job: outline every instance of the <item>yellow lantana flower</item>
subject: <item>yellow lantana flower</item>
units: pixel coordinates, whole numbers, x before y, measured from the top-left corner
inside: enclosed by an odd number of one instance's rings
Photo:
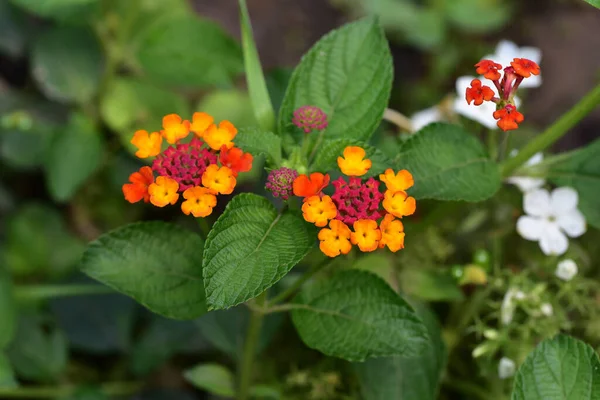
[[[211,163],[202,175],[202,185],[207,188],[212,189],[214,192],[222,194],[231,194],[236,186],[236,179],[233,170],[225,166],[220,167]]]
[[[377,250],[381,236],[381,232],[378,228],[377,222],[369,219],[363,219],[354,222],[353,226],[354,230],[351,234],[351,240],[352,244],[357,245],[361,251],[366,252]]]
[[[140,158],[146,158],[155,156],[159,154],[161,150],[162,138],[160,134],[156,132],[150,134],[145,130],[139,130],[135,132],[133,137],[130,142],[139,149],[137,151],[135,155]]]
[[[317,237],[320,241],[320,250],[326,255],[330,257],[335,257],[341,254],[346,254],[351,251],[352,245],[350,242],[351,231],[343,222],[335,219],[334,219],[329,222],[329,228],[322,228]]]
[[[330,196],[326,195],[322,197],[315,195],[306,199],[302,206],[303,216],[306,221],[313,223],[318,227],[323,227],[327,225],[328,221],[336,217],[337,215],[337,209]]]
[[[176,203],[179,197],[178,191],[179,185],[176,180],[163,176],[159,176],[154,183],[149,186],[148,191],[150,198],[150,202],[157,207],[165,207],[168,203],[172,205]]]
[[[361,176],[367,173],[367,172],[371,167],[372,163],[370,159],[365,159],[366,153],[363,148],[356,146],[347,146],[343,152],[343,157],[338,157],[337,162],[342,173],[348,176]]]
[[[189,215],[190,213],[195,217],[205,217],[211,214],[217,203],[216,196],[212,190],[204,187],[196,186],[195,187],[189,188],[184,191],[183,196],[186,200],[181,204],[181,208],[184,214]]]

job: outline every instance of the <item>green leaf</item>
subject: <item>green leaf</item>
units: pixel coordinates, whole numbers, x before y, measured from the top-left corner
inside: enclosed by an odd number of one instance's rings
[[[173,319],[192,319],[204,314],[207,310],[201,269],[203,241],[199,236],[175,225],[157,221],[132,224],[110,231],[89,244],[82,261],[82,271],[93,278],[133,298],[153,312]]]
[[[275,116],[267,88],[260,60],[253,37],[252,28],[248,11],[245,0],[239,0],[240,12],[240,20],[242,39],[242,44],[247,85],[250,95],[252,101],[252,105],[256,119],[264,130],[269,131],[273,129],[275,124]]]
[[[418,305],[415,309],[427,327],[432,342],[421,355],[416,357],[403,357],[399,356],[369,359],[362,363],[354,363],[353,366],[356,371],[364,400],[403,400],[407,399],[430,400],[436,400],[439,382],[445,367],[447,358],[447,352],[441,334],[441,328],[434,313],[422,305]]]
[[[33,13],[42,17],[53,18],[63,21],[68,20],[70,21],[88,13],[92,11],[98,0],[10,0],[15,4]]]
[[[44,158],[53,138],[53,131],[50,129],[46,129],[39,127],[28,130],[23,130],[11,129],[0,134],[0,153],[4,162],[14,168],[25,169],[29,169],[43,164]]]
[[[12,340],[15,334],[16,326],[17,311],[13,293],[12,281],[9,272],[5,269],[3,265],[0,265],[0,348],[0,360],[2,356],[1,350],[7,346]],[[0,387],[2,380],[2,374],[0,373]],[[1,363],[0,361],[0,371],[2,370]]]
[[[243,151],[248,152],[255,156],[261,155],[265,155],[270,163],[276,166],[280,166],[282,161],[281,146],[281,138],[273,133],[271,132],[263,131],[257,128],[242,128],[239,131],[234,140],[236,146],[241,148]]]
[[[343,150],[348,146],[359,146],[366,150],[367,158],[371,159],[372,163],[371,169],[363,177],[377,176],[382,173],[388,168],[394,168],[393,164],[382,151],[372,146],[357,140],[349,139],[337,139],[325,141],[321,146],[310,169],[313,171],[328,172],[339,169],[337,162],[338,157],[343,156]]]
[[[171,18],[165,18],[152,25],[144,34],[139,43],[136,54],[143,70],[150,79],[162,84],[185,87],[200,87],[220,85],[229,85],[233,77],[243,71],[243,62],[240,46],[216,24],[211,21],[197,18],[190,14],[185,15],[176,15]]]
[[[548,339],[539,344],[520,367],[515,378],[512,396],[512,400],[595,400],[600,399],[600,360],[593,348],[581,341],[565,335],[558,335],[552,339]]]
[[[294,307],[291,314],[293,322],[301,338],[306,345],[327,355],[343,358],[350,361],[362,361],[370,357],[378,357],[394,355],[400,355],[405,357],[418,356],[426,349],[429,339],[426,327],[409,304],[395,292],[379,277],[366,271],[350,270],[338,273],[328,280],[303,289],[294,300]]]
[[[96,170],[99,166],[104,151],[104,147],[102,139],[92,122],[82,115],[74,114],[65,130],[56,134],[50,146],[45,163],[45,169],[49,192],[56,201],[63,202],[70,199],[76,192]]]
[[[486,33],[499,30],[507,23],[512,14],[512,4],[505,2],[501,2],[493,0],[455,0],[451,3],[446,3],[445,13],[448,19],[457,26],[468,32],[481,33]]]
[[[38,318],[26,317],[21,319],[15,339],[7,349],[7,353],[14,369],[20,377],[30,380],[45,382],[57,380],[67,366],[68,354],[68,344],[66,338],[62,332],[56,329],[48,330],[44,327],[42,321]]]
[[[81,240],[72,235],[66,228],[64,222],[56,209],[34,203],[24,204],[10,219],[7,228],[7,237],[4,262],[8,268],[14,275],[45,274],[51,276],[59,276],[69,272],[80,259],[83,251],[84,246]]]
[[[464,299],[463,293],[457,284],[456,280],[451,276],[434,269],[433,270],[413,269],[405,269],[402,273],[400,279],[402,289],[410,296],[429,301],[454,301]]]
[[[197,388],[205,390],[210,393],[218,396],[233,397],[235,394],[234,378],[233,373],[223,366],[218,364],[200,364],[183,372],[185,379]]]
[[[119,138],[124,147],[133,154],[138,150],[130,142],[135,131],[142,129],[152,132],[156,132],[162,129],[162,117],[172,113],[180,114],[184,119],[190,116],[190,108],[185,99],[175,93],[155,86],[151,84],[126,78],[118,78],[111,82],[101,100],[100,109],[102,117],[110,128],[119,134]]]
[[[600,229],[600,158],[597,156],[600,151],[600,139],[595,141],[583,148],[577,150],[547,158],[542,164],[549,165],[547,176],[555,185],[572,187],[579,193],[579,202],[578,207],[584,215],[588,223],[596,228]]]
[[[10,361],[4,353],[0,351],[0,389],[7,388],[14,388],[18,386],[18,384],[15,378],[13,370],[11,366]]]
[[[320,107],[328,115],[328,126],[325,132],[325,138],[348,138],[366,141],[372,134],[381,120],[390,95],[393,76],[391,54],[383,32],[376,19],[371,18],[348,24],[326,35],[305,55],[293,74],[280,110],[279,121],[279,133],[296,133],[296,140],[301,139],[301,133],[292,123],[293,111],[306,104]]]
[[[258,295],[276,283],[296,265],[308,252],[313,247],[315,238],[309,225],[298,215],[290,211],[279,213],[267,199],[254,194],[239,194],[232,199],[209,233],[204,252],[203,274],[205,282],[206,295],[209,309],[225,309],[246,301]]]
[[[39,36],[33,47],[32,58],[32,73],[44,94],[51,99],[60,102],[68,102],[75,101],[81,103],[89,102],[97,92],[104,66],[104,61],[102,51],[97,39],[90,30],[82,28],[56,27]]]
[[[600,0],[583,0],[585,1],[593,6],[597,8],[600,8]]]
[[[12,58],[18,58],[22,57],[25,50],[27,36],[26,35],[26,28],[24,12],[15,8],[6,0],[2,0],[0,3],[0,53],[7,55]]]
[[[473,202],[482,201],[494,195],[500,187],[500,174],[497,164],[489,159],[484,148],[478,139],[468,133],[459,126],[439,123],[429,125],[409,138],[404,144],[398,157],[398,168],[407,170],[412,173],[415,183],[413,188],[409,189],[410,195],[418,199],[431,199],[451,201],[458,200]]]

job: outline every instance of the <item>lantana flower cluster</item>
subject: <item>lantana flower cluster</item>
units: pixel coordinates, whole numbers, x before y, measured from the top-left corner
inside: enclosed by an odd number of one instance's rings
[[[468,104],[472,103],[476,106],[480,106],[486,101],[491,101],[496,103],[496,110],[493,114],[494,119],[498,120],[497,123],[498,127],[504,131],[514,130],[518,128],[518,124],[524,121],[524,115],[518,111],[514,99],[517,89],[523,80],[532,76],[540,74],[540,68],[538,64],[528,59],[522,58],[514,58],[510,65],[505,68],[500,64],[488,59],[482,60],[475,65],[477,73],[492,81],[498,93],[498,98],[492,88],[482,84],[481,80],[476,78],[471,81],[471,85],[466,89],[465,97]]]
[[[185,120],[176,114],[169,114],[162,119],[162,131],[149,133],[145,130],[136,131],[131,142],[137,149],[136,156],[143,159],[153,157],[152,166],[145,166],[130,175],[128,183],[123,185],[122,189],[126,200],[133,203],[143,200],[159,207],[177,204],[181,193],[184,200],[180,206],[184,214],[196,217],[205,217],[211,214],[217,203],[217,194],[231,194],[236,186],[238,173],[249,171],[252,167],[253,156],[235,147],[233,141],[238,131],[231,122],[224,120],[217,125],[209,114],[202,112],[195,112],[192,117],[192,121]],[[162,150],[163,139],[168,143],[167,149]],[[191,132],[193,137],[185,142]]]
[[[318,235],[321,251],[330,258],[349,253],[354,244],[363,252],[370,252],[387,246],[391,251],[396,252],[404,247],[404,227],[401,218],[413,214],[416,209],[416,200],[405,191],[414,185],[413,176],[405,169],[395,173],[392,169],[388,169],[376,179],[372,177],[365,180],[360,177],[366,174],[372,166],[371,160],[367,159],[365,150],[357,145],[344,148],[343,157],[339,156],[337,162],[341,172],[347,177],[341,177],[331,183],[335,189],[331,196],[324,194],[323,190],[330,184],[330,175],[317,172],[308,175],[301,174],[293,182],[293,194],[303,198],[302,212],[305,220],[322,228]],[[385,183],[386,189],[382,194],[379,188],[381,183]]]

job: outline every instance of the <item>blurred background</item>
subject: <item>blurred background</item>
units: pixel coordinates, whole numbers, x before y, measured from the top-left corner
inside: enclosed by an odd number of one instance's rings
[[[18,385],[40,389],[22,397],[96,400],[120,396],[142,400],[228,398],[248,316],[245,307],[208,314],[193,322],[171,321],[151,314],[123,295],[114,294],[53,298],[52,294],[18,289],[30,285],[89,282],[76,271],[86,243],[109,230],[133,221],[156,219],[175,221],[197,230],[196,224],[176,210],[132,205],[124,200],[120,187],[141,164],[134,157],[129,141],[135,129],[158,130],[162,116],[174,112],[186,117],[201,110],[240,126],[255,125],[243,75],[238,4],[235,0],[0,0],[0,317],[3,291],[13,284],[18,305],[18,327],[15,336],[4,344],[0,325],[0,398],[8,398]],[[369,14],[377,14],[387,33],[394,58],[395,78],[390,107],[408,116],[455,96],[455,81],[461,75],[474,75],[473,65],[503,40],[541,49],[544,84],[523,94],[526,124],[515,134],[530,138],[566,111],[600,79],[600,11],[579,0],[247,0],[255,37],[275,108],[281,103],[291,73],[303,54],[323,35],[343,24]],[[262,382],[257,399],[358,399],[358,384],[346,362],[325,358],[303,347],[283,315],[269,316],[263,334],[264,360]],[[573,149],[600,137],[600,110],[596,110],[555,146],[555,151]],[[262,190],[264,174],[260,160],[237,191]],[[430,245],[437,253],[426,255],[444,260],[453,252],[443,238],[432,233]],[[395,127],[383,124],[375,141],[398,135]],[[449,389],[442,394],[444,399],[467,398]],[[201,362],[209,367],[199,370],[191,369]],[[102,382],[123,382],[113,387]]]

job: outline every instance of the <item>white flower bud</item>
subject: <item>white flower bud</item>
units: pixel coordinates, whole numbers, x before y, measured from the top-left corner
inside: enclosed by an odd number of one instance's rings
[[[578,273],[578,269],[577,265],[572,259],[566,259],[558,263],[555,274],[558,278],[565,281],[569,281]]]
[[[540,310],[542,314],[548,317],[552,316],[553,314],[553,309],[552,305],[548,303],[545,303],[541,305]]]
[[[516,370],[516,366],[513,360],[510,359],[506,357],[502,357],[498,365],[498,375],[500,379],[506,379],[513,376]]]

